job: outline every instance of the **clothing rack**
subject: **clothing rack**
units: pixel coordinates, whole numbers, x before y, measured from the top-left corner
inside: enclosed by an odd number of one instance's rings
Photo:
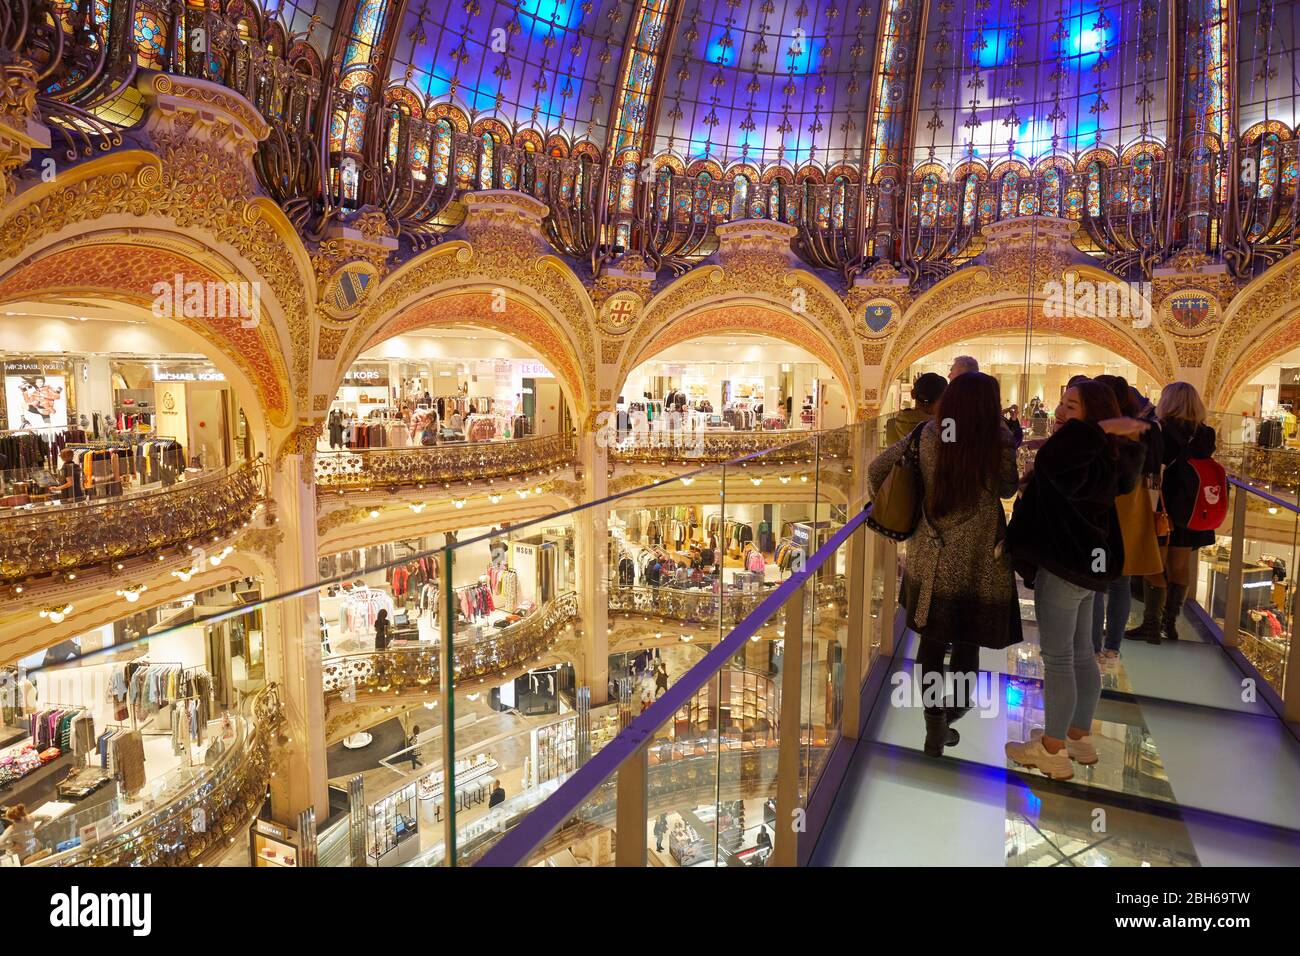
[[[25,713],[23,719],[27,720],[37,714],[42,712],[55,710],[90,715],[93,722],[93,709],[83,704],[74,705],[51,701],[40,701],[35,709],[30,712]],[[32,741],[33,745],[37,745],[37,737],[33,736]],[[85,756],[89,756],[94,751],[87,751]],[[57,744],[51,742],[51,746]]]
[[[127,662],[128,664],[135,663],[142,666],[131,674],[131,679],[128,683],[127,698],[127,709],[131,719],[133,731],[140,732],[140,727],[137,710],[132,701],[131,685],[139,674],[149,668],[157,667],[164,668],[175,668],[183,671],[183,663],[178,661],[152,661],[146,657]]]

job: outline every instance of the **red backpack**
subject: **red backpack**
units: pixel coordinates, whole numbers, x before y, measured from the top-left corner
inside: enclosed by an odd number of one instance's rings
[[[1195,476],[1195,494],[1192,512],[1185,527],[1193,531],[1213,531],[1218,529],[1226,519],[1228,507],[1228,483],[1225,468],[1212,458],[1187,459],[1185,463]]]

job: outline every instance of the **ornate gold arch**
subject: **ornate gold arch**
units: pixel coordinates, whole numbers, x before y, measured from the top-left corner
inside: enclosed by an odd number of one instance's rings
[[[1210,367],[1206,379],[1204,393],[1207,403],[1216,408],[1231,397],[1240,386],[1273,358],[1300,345],[1300,299],[1296,292],[1300,277],[1300,252],[1296,252],[1276,264],[1243,288],[1225,309],[1223,325],[1212,346]]]
[[[717,323],[711,331],[761,331],[804,348],[827,363],[843,387],[856,415],[863,398],[862,371],[853,320],[842,298],[812,272],[791,266],[787,258],[761,246],[750,251],[732,250],[719,266],[698,268],[673,282],[652,298],[632,327],[617,343],[617,352],[606,359],[619,365],[615,379],[621,387],[634,367],[652,354],[646,347],[660,341],[667,330],[680,328],[686,339],[701,334],[700,318],[713,311],[724,310],[710,321]],[[735,309],[747,310],[748,325],[734,325]],[[668,346],[659,343],[657,352]]]
[[[919,359],[956,343],[983,336],[1024,332],[1026,315],[1023,305],[1018,307],[1006,306],[982,310],[958,316],[948,320],[913,342],[905,351],[884,382],[892,382],[903,369]],[[1034,317],[1034,333],[1070,336],[1110,350],[1145,371],[1158,381],[1164,381],[1151,358],[1128,337],[1118,332],[1112,324],[1100,319],[1085,317],[1051,317],[1043,315],[1040,310]]]
[[[1028,252],[1020,250],[1002,254],[992,266],[965,266],[920,296],[908,309],[879,361],[887,376],[881,380],[888,384],[915,359],[959,340],[941,330],[968,328],[967,335],[1024,332],[1027,306]],[[1060,254],[1042,254],[1034,264],[1036,292],[1032,300],[1034,330],[1074,336],[1105,347],[1126,358],[1161,382],[1171,381],[1175,372],[1168,345],[1154,323],[1145,326],[1127,319],[1116,321],[1083,316],[1049,317],[1043,313],[1042,284],[1050,280],[1065,283],[1067,273],[1074,272],[1078,279],[1111,284],[1118,280],[1098,268],[1070,262]],[[916,351],[925,342],[931,344],[922,351]]]
[[[745,302],[733,304],[717,304],[682,314],[662,327],[648,340],[634,350],[626,373],[618,379],[616,393],[621,391],[631,370],[675,345],[706,335],[728,333],[762,334],[784,341],[804,349],[830,368],[848,397],[852,395],[849,374],[831,342],[809,323],[802,321],[796,316],[763,302]]]
[[[483,194],[471,203],[465,227],[470,239],[445,242],[406,262],[385,279],[361,314],[345,324],[326,324],[321,328],[318,358],[335,361],[337,378],[368,345],[396,333],[386,330],[394,320],[416,307],[431,307],[445,295],[473,294],[479,304],[505,301],[506,312],[481,311],[478,304],[465,302],[476,317],[473,322],[497,329],[516,316],[519,324],[502,330],[519,338],[536,331],[544,348],[537,349],[556,365],[576,416],[585,416],[595,393],[596,368],[595,309],[588,291],[566,262],[551,254],[539,231],[541,203],[523,194]],[[436,309],[423,324],[446,320]],[[336,380],[321,387],[334,388]]]
[[[233,278],[248,278],[260,282],[262,326],[257,331],[285,395],[283,402],[270,401],[268,423],[279,428],[292,423],[297,410],[306,408],[312,331],[310,305],[315,295],[309,255],[284,213],[270,199],[256,196],[250,169],[217,143],[190,136],[195,119],[187,115],[152,134],[160,153],[129,149],[73,167],[51,182],[35,184],[23,192],[0,213],[0,268],[17,269],[79,237],[110,229],[153,230],[232,265]],[[255,378],[261,388],[270,384]]]
[[[564,336],[546,316],[529,305],[506,295],[502,312],[495,307],[500,301],[492,289],[446,291],[423,300],[389,319],[372,334],[360,351],[365,351],[402,333],[424,328],[473,327],[496,332],[533,350],[556,377],[576,416],[585,415],[588,399],[577,358]],[[350,362],[336,369],[335,392]]]
[[[155,299],[154,285],[161,282],[171,287],[178,275],[186,282],[225,284],[243,278],[229,266],[222,268],[199,250],[186,256],[174,240],[165,240],[170,248],[114,237],[96,241],[81,241],[65,244],[22,264],[0,280],[0,302],[39,301],[68,296],[93,297],[126,302],[150,312]],[[290,421],[292,397],[286,366],[278,348],[271,347],[263,324],[247,327],[239,316],[187,317],[183,315],[162,322],[172,322],[199,335],[208,344],[210,357],[220,357],[238,369],[247,383],[245,393],[257,395],[259,417],[278,427]]]

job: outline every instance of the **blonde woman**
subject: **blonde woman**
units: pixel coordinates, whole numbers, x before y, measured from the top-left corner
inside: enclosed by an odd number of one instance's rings
[[[5,809],[4,817],[9,826],[0,837],[0,852],[10,850],[18,856],[21,863],[39,851],[40,844],[36,836],[36,821],[28,814],[24,805],[20,803]]]
[[[1162,432],[1164,473],[1161,485],[1165,510],[1169,514],[1172,528],[1166,543],[1165,562],[1167,586],[1160,633],[1167,640],[1178,640],[1177,624],[1190,582],[1192,550],[1212,545],[1216,534],[1211,530],[1194,531],[1178,524],[1179,517],[1192,514],[1197,488],[1187,480],[1190,469],[1173,467],[1193,458],[1207,458],[1213,456],[1216,446],[1216,432],[1206,424],[1206,408],[1195,387],[1185,382],[1174,382],[1164,388],[1156,409]]]

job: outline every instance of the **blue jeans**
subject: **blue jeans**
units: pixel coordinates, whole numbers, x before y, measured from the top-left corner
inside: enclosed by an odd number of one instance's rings
[[[1118,651],[1121,646],[1132,602],[1129,577],[1123,576],[1113,581],[1106,592],[1094,592],[1092,627],[1092,640],[1094,651],[1099,654],[1103,649],[1103,619],[1105,624],[1105,634],[1104,649]]]
[[[1092,646],[1091,634],[1094,598],[1091,590],[1070,583],[1040,567],[1035,578],[1034,599],[1044,671],[1045,736],[1064,739],[1070,726],[1089,732],[1101,689],[1100,672]]]

